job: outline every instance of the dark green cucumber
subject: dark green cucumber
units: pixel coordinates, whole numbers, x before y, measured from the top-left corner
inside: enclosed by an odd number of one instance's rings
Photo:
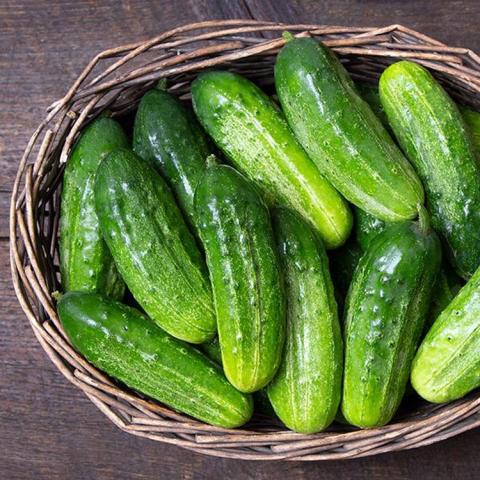
[[[134,389],[179,411],[210,424],[230,428],[237,427],[248,421],[252,413],[253,403],[251,397],[241,393],[229,384],[220,367],[199,352],[193,347],[170,336],[137,310],[97,294],[71,292],[64,295],[58,303],[58,310],[61,321],[74,346],[87,360],[100,369]]]
[[[396,411],[404,394],[412,362],[430,303],[431,291],[440,267],[441,253],[440,243],[435,233],[426,226],[426,213],[422,212],[420,224],[415,222],[404,222],[392,225],[376,237],[361,259],[355,272],[346,302],[345,329],[345,358],[342,412],[349,423],[366,428],[381,426],[389,422]]]
[[[417,212],[417,205],[423,202],[423,188],[415,172],[366,102],[360,96],[353,82],[340,62],[328,48],[311,38],[289,40],[277,57],[275,68],[275,83],[277,92],[288,122],[300,143],[319,169],[344,196],[355,205],[385,221],[399,221],[414,218]]]
[[[352,222],[351,214],[345,202],[335,189],[320,174],[315,166],[298,144],[281,113],[277,109],[269,97],[250,81],[238,75],[224,71],[201,74],[192,84],[192,94],[194,109],[202,125],[233,164],[261,189],[263,193],[275,202],[298,211],[320,234],[328,248],[334,248],[342,244],[349,235]]]
[[[320,240],[305,222],[294,213],[286,210],[276,210],[273,215],[277,243],[284,274],[287,303],[287,332],[283,360],[276,375],[267,388],[269,399],[277,415],[288,428],[303,433],[314,433],[325,429],[334,419],[340,402],[343,356],[343,344],[333,286],[328,267],[328,259],[323,245]]]
[[[358,245],[353,239],[349,239],[345,245],[338,249],[329,252],[330,271],[335,290],[335,295],[338,307],[339,315],[343,310],[345,299],[355,270],[363,252],[359,245]]]
[[[411,377],[412,385],[419,395],[428,401],[436,403],[441,403],[450,401],[460,398],[472,390],[480,386],[480,271],[479,268],[467,283],[437,319],[425,337],[414,359]]]
[[[435,321],[443,311],[455,297],[462,287],[461,279],[449,268],[449,265],[444,265],[440,272],[433,288],[431,304],[424,327],[424,331],[426,334]]]
[[[198,124],[196,119],[174,96],[163,90],[157,88],[146,93],[141,100],[136,115],[134,127],[133,148],[138,155],[152,164],[162,175],[169,185],[175,195],[179,205],[192,225],[194,225],[193,199],[196,185],[205,168],[206,158],[211,152],[205,135]]]
[[[215,165],[208,168],[198,185],[195,195],[195,208],[198,228],[206,253],[215,304],[223,367],[229,381],[238,389],[245,392],[252,392],[260,389],[272,379],[280,363],[285,334],[285,302],[281,272],[268,210],[256,191],[246,178],[229,166]]]
[[[382,104],[380,100],[378,89],[378,85],[368,83],[360,82],[356,82],[356,86],[361,96],[367,103],[385,128],[390,131],[390,127],[388,121],[388,119]]]
[[[127,138],[119,124],[110,118],[102,117],[92,122],[81,135],[73,149],[65,169],[61,205],[60,254],[60,263],[62,283],[65,291],[75,290],[101,293],[119,299],[123,296],[125,289],[106,244],[102,238],[95,209],[94,192],[94,183],[96,171],[101,161],[108,153],[119,148],[127,147]]]
[[[432,293],[432,298],[427,318],[425,322],[424,331],[428,330],[438,316],[454,297],[461,286],[459,277],[453,272],[448,264],[444,263],[440,272],[435,282]],[[366,250],[377,235],[382,232],[391,225],[357,208],[355,210],[355,225],[356,239],[362,250]]]
[[[376,236],[387,228],[390,222],[386,222],[358,208],[354,208],[355,222],[355,236],[358,243],[362,249],[366,250]]]
[[[469,108],[468,107],[460,106],[460,111],[470,133],[471,138],[477,155],[477,160],[480,159],[480,113]]]
[[[203,343],[215,335],[216,323],[210,284],[205,263],[168,187],[159,174],[145,161],[129,150],[119,150],[106,157],[99,166],[95,186],[96,209],[103,234],[117,266],[131,293],[148,315],[161,327],[173,336],[192,343]]]
[[[471,276],[480,264],[480,171],[471,139],[458,109],[453,101],[427,70],[416,63],[401,61],[390,66],[383,73],[380,80],[380,97],[392,127],[399,142],[416,169],[425,186],[427,198],[427,208],[431,216],[434,228],[443,235],[447,245],[451,260],[459,275],[465,278]]]

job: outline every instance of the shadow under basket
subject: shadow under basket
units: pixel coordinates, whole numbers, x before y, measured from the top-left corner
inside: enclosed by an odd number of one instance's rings
[[[200,71],[211,67],[239,72],[272,92],[273,68],[276,54],[286,41],[280,35],[285,29],[296,35],[316,37],[334,50],[355,80],[377,81],[385,67],[400,59],[409,59],[427,67],[459,103],[480,109],[480,57],[468,49],[449,47],[424,35],[399,25],[376,28],[282,24],[249,20],[227,20],[192,24],[173,29],[146,41],[114,48],[98,54],[87,66],[65,95],[49,107],[45,118],[33,134],[21,159],[13,190],[10,214],[10,239],[12,276],[16,294],[39,342],[51,360],[66,378],[80,389],[109,419],[126,432],[212,456],[257,460],[296,460],[309,461],[354,458],[413,448],[437,442],[480,425],[480,392],[476,391],[461,400],[449,404],[433,405],[417,400],[404,402],[401,414],[385,427],[368,430],[360,430],[335,423],[325,432],[309,435],[293,433],[271,418],[257,415],[241,429],[229,430],[207,425],[175,412],[111,380],[75,352],[66,338],[58,318],[52,292],[61,290],[58,262],[58,229],[61,186],[65,162],[72,146],[84,126],[106,109],[124,122],[130,122],[140,97],[161,78],[167,78],[169,91],[183,99],[189,99],[190,83]]]

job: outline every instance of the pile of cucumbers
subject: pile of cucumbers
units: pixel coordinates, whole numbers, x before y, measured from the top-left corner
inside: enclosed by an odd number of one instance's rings
[[[245,77],[226,71],[203,71],[191,84],[193,110],[169,93],[164,82],[144,95],[136,112],[132,142],[116,120],[103,116],[89,123],[74,146],[65,170],[61,209],[60,259],[63,294],[58,302],[58,315],[75,348],[91,363],[121,383],[176,410],[213,425],[230,428],[246,424],[255,409],[270,411],[293,431],[312,433],[326,429],[335,419],[363,428],[379,427],[391,421],[407,391],[435,403],[457,400],[480,385],[480,114],[457,106],[426,69],[406,60],[391,65],[383,72],[378,86],[355,84],[333,52],[312,38],[289,39],[274,63],[276,97],[270,96]]]

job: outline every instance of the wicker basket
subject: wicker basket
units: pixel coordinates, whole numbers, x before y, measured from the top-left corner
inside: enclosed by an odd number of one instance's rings
[[[398,25],[381,28],[365,28],[307,25],[292,25],[244,20],[199,22],[176,28],[147,41],[111,49],[97,55],[88,65],[63,98],[52,104],[46,117],[33,134],[21,159],[13,190],[10,216],[11,268],[16,294],[38,340],[52,361],[68,380],[80,388],[101,411],[120,428],[132,434],[175,445],[209,455],[239,459],[270,460],[286,459],[307,461],[352,458],[417,447],[439,441],[480,425],[480,395],[478,391],[459,401],[438,406],[417,402],[405,405],[392,424],[377,429],[361,430],[335,424],[326,432],[313,435],[303,435],[288,431],[273,419],[257,415],[243,429],[227,430],[207,425],[172,411],[116,383],[94,368],[75,352],[66,338],[57,317],[52,292],[60,289],[57,239],[60,189],[64,163],[74,141],[85,124],[108,108],[114,116],[124,116],[133,111],[140,97],[158,78],[167,77],[170,91],[183,98],[188,98],[190,82],[200,70],[211,67],[225,68],[242,73],[268,88],[272,81],[272,68],[276,52],[285,43],[279,34],[285,29],[302,36],[312,35],[334,49],[354,78],[374,81],[388,64],[401,58],[407,58],[428,67],[458,101],[480,108],[480,57],[468,49],[449,47],[424,35]]]

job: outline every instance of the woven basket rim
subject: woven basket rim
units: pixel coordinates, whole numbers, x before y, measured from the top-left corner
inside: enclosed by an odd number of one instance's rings
[[[368,81],[377,78],[380,71],[393,61],[403,58],[418,62],[431,70],[458,101],[480,108],[480,56],[468,49],[448,46],[423,34],[397,24],[379,28],[293,24],[238,19],[234,20],[215,20],[184,25],[162,33],[151,39],[105,50],[92,59],[62,98],[53,103],[30,139],[20,162],[13,189],[10,208],[10,256],[13,286],[20,304],[40,344],[60,372],[75,385],[118,427],[132,434],[175,445],[204,454],[228,458],[259,460],[299,460],[306,461],[354,458],[427,445],[480,426],[480,391],[475,391],[465,398],[449,404],[425,406],[382,428],[363,430],[337,426],[320,434],[304,435],[286,430],[273,420],[258,415],[245,428],[230,430],[210,426],[173,411],[114,382],[76,353],[64,333],[57,316],[52,291],[59,289],[57,244],[59,199],[64,163],[82,127],[107,108],[115,117],[130,112],[143,93],[159,78],[169,78],[171,91],[182,97],[188,96],[190,79],[199,70],[216,66],[238,69],[260,83],[271,81],[272,57],[286,41],[281,37],[267,35],[289,30],[299,36],[311,36],[321,39],[339,55],[354,78]]]

